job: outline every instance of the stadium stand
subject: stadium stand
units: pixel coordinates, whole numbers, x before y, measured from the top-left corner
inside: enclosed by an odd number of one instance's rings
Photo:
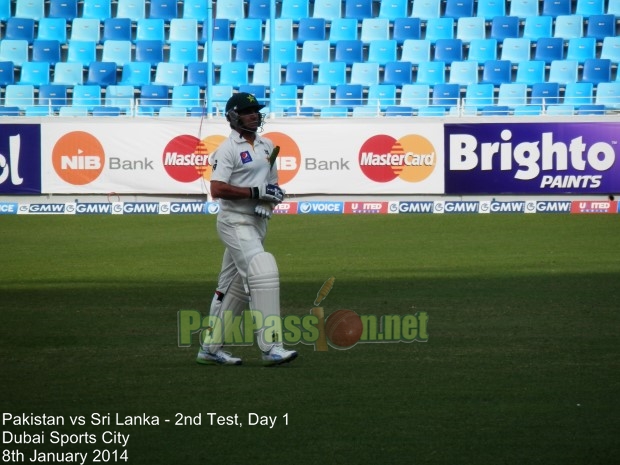
[[[248,89],[269,104],[276,115],[315,116],[385,115],[390,107],[390,114],[443,115],[462,110],[462,114],[596,114],[619,111],[617,84],[620,80],[620,0],[389,0],[278,0],[274,11],[270,11],[270,0],[214,0],[212,10],[207,0],[15,0],[0,2],[0,104],[4,115],[34,115],[83,114],[83,109],[70,109],[76,104],[75,93],[100,87],[99,101],[94,97],[84,106],[89,114],[107,115],[156,114],[164,107],[166,116],[199,114],[218,109],[232,92]],[[208,86],[217,86],[212,105],[204,105]],[[457,104],[444,105],[448,89]],[[413,90],[422,92],[426,85],[426,98],[409,94]],[[119,93],[118,101],[108,98],[108,89]],[[213,14],[211,38],[207,16]],[[183,94],[189,105],[178,104]],[[34,91],[30,102],[29,85]]]

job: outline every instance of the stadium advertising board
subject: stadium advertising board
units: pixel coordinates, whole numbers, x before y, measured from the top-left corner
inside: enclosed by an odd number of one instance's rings
[[[180,120],[148,119],[128,122],[120,120],[80,120],[71,124],[63,120],[43,123],[43,192],[55,194],[68,193],[91,193],[200,194],[207,193],[211,172],[208,157],[231,132],[224,120],[209,121],[198,137],[198,124],[196,119]],[[262,135],[281,147],[278,163],[281,184],[289,194],[419,194],[443,193],[443,144],[442,125],[428,123],[416,125],[381,121],[340,123],[335,127],[332,121],[315,121],[310,125],[297,122],[268,122]]]
[[[444,130],[446,154],[446,173],[445,182],[446,194],[531,194],[550,195],[575,194],[609,194],[620,192],[620,153],[618,149],[620,123],[551,123],[540,123],[446,124]]]
[[[12,195],[41,194],[41,141],[40,124],[2,124],[0,128],[0,194]],[[10,213],[7,207],[3,207],[4,213]]]

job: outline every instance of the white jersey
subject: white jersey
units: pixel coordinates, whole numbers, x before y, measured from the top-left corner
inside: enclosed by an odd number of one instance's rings
[[[278,177],[276,165],[270,168],[269,163],[269,157],[274,147],[272,141],[257,134],[253,145],[246,141],[238,131],[232,130],[228,139],[223,142],[210,157],[209,161],[212,168],[211,181],[220,181],[238,187],[255,187],[266,183],[277,184]],[[254,215],[254,211],[259,199],[248,199],[230,200],[220,199],[220,206],[222,211],[236,212]]]

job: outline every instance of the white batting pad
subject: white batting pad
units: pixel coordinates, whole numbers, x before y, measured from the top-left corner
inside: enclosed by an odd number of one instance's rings
[[[249,264],[247,280],[250,290],[250,307],[253,311],[260,312],[263,317],[263,324],[261,328],[255,332],[259,348],[264,352],[269,351],[275,342],[282,343],[282,332],[280,314],[280,296],[279,273],[274,256],[267,252],[262,252],[253,257]]]

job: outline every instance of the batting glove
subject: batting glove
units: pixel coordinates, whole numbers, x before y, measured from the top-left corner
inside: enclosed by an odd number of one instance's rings
[[[255,214],[260,217],[264,219],[270,219],[272,215],[273,208],[272,204],[265,202],[260,202],[255,208]]]
[[[251,188],[252,196],[253,199],[259,199],[278,204],[282,202],[284,198],[285,191],[278,186],[273,184],[264,184],[259,186]]]

